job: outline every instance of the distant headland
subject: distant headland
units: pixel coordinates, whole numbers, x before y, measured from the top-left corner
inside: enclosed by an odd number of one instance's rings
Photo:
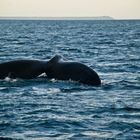
[[[114,20],[114,18],[109,16],[100,16],[96,17],[0,17],[0,20]]]

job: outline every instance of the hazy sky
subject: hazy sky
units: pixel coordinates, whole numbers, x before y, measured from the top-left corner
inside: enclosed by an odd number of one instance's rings
[[[111,16],[115,18],[124,19],[122,18],[129,19],[140,19],[140,0],[0,0],[0,16],[12,16],[35,17],[68,17],[91,16]]]

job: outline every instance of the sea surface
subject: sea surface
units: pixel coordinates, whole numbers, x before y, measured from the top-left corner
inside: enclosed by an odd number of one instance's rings
[[[99,87],[94,87],[81,84],[71,81],[61,81],[53,79],[50,80],[46,78],[38,78],[30,80],[13,79],[5,78],[4,80],[0,80],[0,139],[3,140],[84,140],[140,140],[140,20],[116,21],[118,20],[106,21],[63,21],[56,20],[50,21],[44,20],[0,20],[0,63],[20,59],[30,59],[45,60],[47,61],[57,54],[62,55],[65,61],[74,61],[83,63],[94,69],[99,75],[102,81],[102,85]]]

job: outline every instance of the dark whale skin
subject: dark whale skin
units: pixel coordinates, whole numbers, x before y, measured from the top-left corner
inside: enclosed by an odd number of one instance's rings
[[[51,59],[47,64],[46,75],[47,73],[48,78],[54,78],[60,80],[71,80],[79,82],[85,84],[94,86],[98,86],[101,85],[101,81],[98,75],[94,70],[87,66],[81,63],[77,62],[69,62],[61,61],[61,56],[57,55]]]
[[[0,79],[4,79],[5,77],[16,78],[27,79],[31,79],[36,78],[36,77],[44,72],[44,62],[36,60],[14,60],[16,61],[5,62],[0,64]]]

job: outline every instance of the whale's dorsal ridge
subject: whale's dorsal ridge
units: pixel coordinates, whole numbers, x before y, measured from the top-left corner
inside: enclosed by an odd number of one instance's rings
[[[49,64],[56,63],[63,57],[59,55],[55,55],[49,62]]]

